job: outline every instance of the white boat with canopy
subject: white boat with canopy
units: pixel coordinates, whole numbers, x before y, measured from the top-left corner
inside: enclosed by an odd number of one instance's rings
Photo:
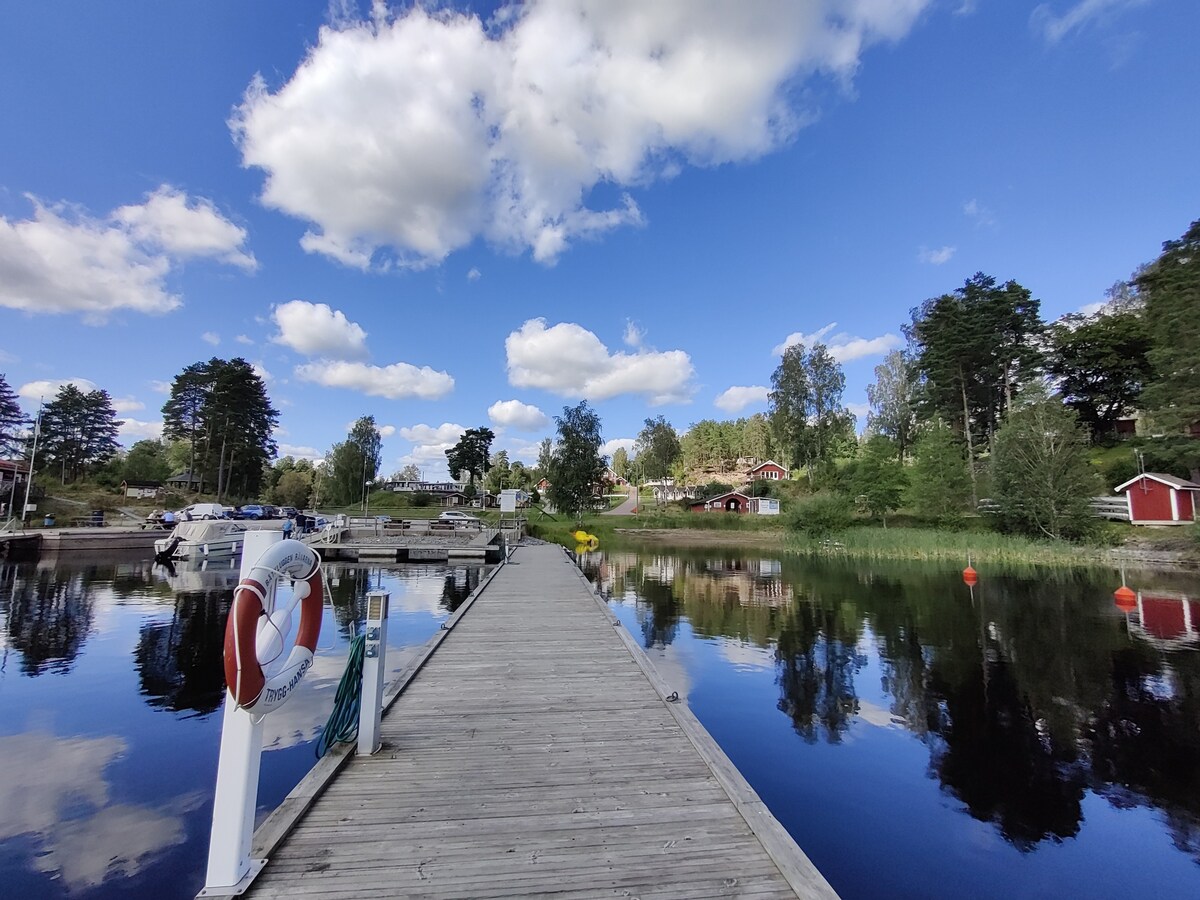
[[[156,556],[178,559],[200,559],[236,555],[241,552],[245,533],[252,530],[280,530],[283,522],[272,520],[265,521],[245,520],[211,520],[178,523],[169,535],[155,541],[154,547]]]

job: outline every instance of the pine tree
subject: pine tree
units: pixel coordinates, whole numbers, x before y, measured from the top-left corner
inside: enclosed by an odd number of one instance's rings
[[[1166,242],[1158,259],[1139,274],[1135,281],[1140,292],[1145,298],[1145,312],[1153,344],[1149,356],[1154,369],[1154,380],[1146,387],[1142,400],[1156,420],[1171,428],[1182,430],[1200,420],[1200,318],[1196,315],[1200,307],[1200,220],[1196,220],[1180,239]]]
[[[0,456],[19,456],[23,451],[25,442],[21,433],[23,428],[29,421],[20,408],[16,394],[9,385],[4,374],[0,372]]]
[[[473,488],[476,480],[486,474],[490,466],[490,446],[495,436],[491,429],[484,427],[466,430],[455,446],[445,451],[447,457],[449,470],[452,478],[457,479],[463,471],[468,472],[469,486]]]
[[[39,461],[45,471],[58,474],[63,483],[84,477],[92,467],[103,464],[115,455],[119,446],[116,438],[121,422],[117,420],[107,391],[95,390],[85,393],[73,384],[65,384],[43,410],[41,444],[45,453],[39,453]]]
[[[912,324],[904,329],[910,341],[920,378],[926,418],[938,417],[953,424],[967,448],[967,465],[971,464],[997,428],[1017,389],[1036,374],[1042,358],[1036,343],[1043,331],[1038,302],[1028,290],[1012,280],[998,287],[995,278],[978,272],[956,291],[926,301],[919,309],[912,310]],[[974,492],[974,467],[968,470]]]
[[[214,487],[218,496],[255,497],[262,487],[264,467],[274,455],[276,445],[272,436],[279,414],[271,405],[263,380],[244,359],[223,360],[214,357],[207,362],[188,365],[173,381],[170,398],[164,406],[164,438],[189,442],[192,477]]]

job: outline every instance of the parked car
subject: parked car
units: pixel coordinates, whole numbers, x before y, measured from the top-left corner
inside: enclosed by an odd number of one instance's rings
[[[263,506],[256,504],[246,504],[240,507],[241,517],[245,519],[259,520],[267,518],[266,512]]]
[[[262,506],[264,513],[263,518],[270,519],[275,519],[282,518],[281,512],[279,507],[271,505],[264,505]]]
[[[278,511],[283,518],[289,518],[294,519],[300,513],[295,507],[287,506],[281,506]]]
[[[481,520],[477,517],[459,510],[445,510],[438,515],[438,521],[445,522],[467,524],[481,524]]]
[[[180,521],[213,520],[224,517],[224,507],[218,503],[195,503],[175,513],[176,518]]]

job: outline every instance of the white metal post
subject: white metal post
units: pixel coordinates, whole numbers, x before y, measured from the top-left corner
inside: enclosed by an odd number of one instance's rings
[[[262,748],[263,723],[244,710],[238,708],[233,696],[226,690],[221,739],[205,887],[197,896],[241,894],[267,861],[250,859]],[[249,530],[244,535],[240,579],[246,578],[257,561],[271,545],[282,540],[282,532],[273,530]]]
[[[377,590],[367,593],[367,611],[357,750],[358,755],[370,755],[380,749],[381,742],[379,735],[381,718],[386,656],[388,610],[390,595],[387,591]]]

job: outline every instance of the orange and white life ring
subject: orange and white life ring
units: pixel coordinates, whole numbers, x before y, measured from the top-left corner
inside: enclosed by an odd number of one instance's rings
[[[323,595],[319,556],[310,547],[296,540],[284,540],[270,546],[236,587],[225,634],[224,661],[226,683],[238,707],[259,715],[273,711],[285,702],[312,664],[321,626]],[[295,644],[282,668],[268,678],[263,669],[282,654],[284,636],[290,631],[292,611],[298,603],[300,607],[300,622]],[[277,609],[275,605],[276,588],[281,575],[293,580],[293,598],[291,603]]]

